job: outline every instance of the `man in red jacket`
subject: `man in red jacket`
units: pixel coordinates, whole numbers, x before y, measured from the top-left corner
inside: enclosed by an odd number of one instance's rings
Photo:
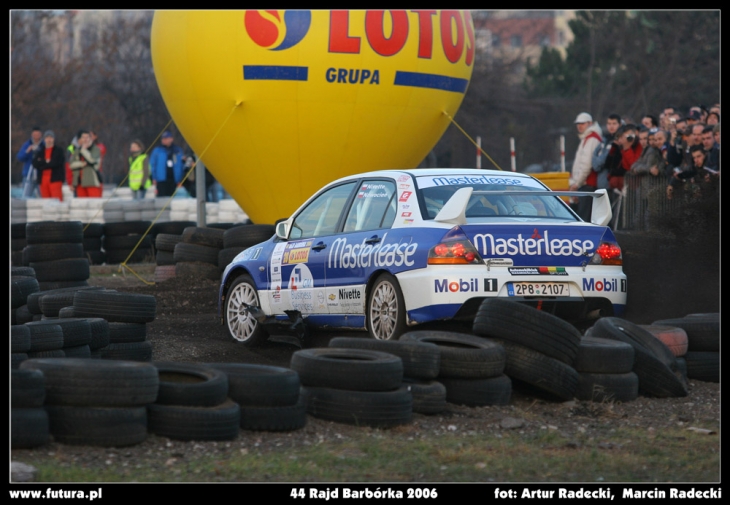
[[[609,174],[609,184],[611,188],[616,188],[622,191],[624,184],[624,175],[639,158],[643,150],[639,140],[636,126],[632,124],[628,124],[619,128],[616,134],[616,143],[620,146],[622,159],[620,167],[618,167]]]

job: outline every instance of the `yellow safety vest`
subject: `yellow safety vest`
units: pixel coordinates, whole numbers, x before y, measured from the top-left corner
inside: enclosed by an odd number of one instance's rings
[[[144,174],[144,162],[147,157],[147,154],[141,154],[134,158],[129,158],[130,167],[129,170],[129,187],[134,191],[138,190],[142,186]],[[148,189],[152,184],[149,176],[145,182],[144,180],[144,189]]]

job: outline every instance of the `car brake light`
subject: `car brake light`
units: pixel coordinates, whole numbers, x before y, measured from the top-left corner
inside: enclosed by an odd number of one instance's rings
[[[611,265],[622,265],[622,259],[621,248],[616,243],[602,242],[597,248],[594,254],[591,262],[594,264]]]
[[[482,264],[483,262],[481,257],[473,245],[467,240],[456,240],[458,241],[443,242],[436,245],[429,251],[427,263],[430,264]]]

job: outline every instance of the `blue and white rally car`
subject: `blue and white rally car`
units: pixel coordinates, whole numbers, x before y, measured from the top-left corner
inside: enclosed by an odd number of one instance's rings
[[[267,339],[267,327],[292,325],[302,338],[306,329],[319,327],[367,330],[375,339],[396,339],[410,326],[437,320],[473,318],[482,300],[497,296],[523,302],[567,319],[601,315],[623,316],[628,284],[622,269],[622,252],[608,224],[612,212],[605,189],[590,193],[553,192],[537,179],[521,173],[471,169],[416,169],[379,171],[349,176],[332,182],[306,201],[289,219],[277,223],[275,236],[244,251],[227,266],[221,279],[219,312],[233,339],[252,346]],[[592,223],[583,222],[560,197],[580,196],[593,198]]]

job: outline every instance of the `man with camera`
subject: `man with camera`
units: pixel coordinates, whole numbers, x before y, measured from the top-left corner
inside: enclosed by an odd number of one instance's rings
[[[101,197],[102,193],[102,188],[98,172],[98,167],[101,160],[101,154],[98,146],[94,144],[88,131],[80,130],[78,137],[79,148],[74,150],[71,156],[69,165],[72,172],[72,186],[74,187],[77,197]]]

